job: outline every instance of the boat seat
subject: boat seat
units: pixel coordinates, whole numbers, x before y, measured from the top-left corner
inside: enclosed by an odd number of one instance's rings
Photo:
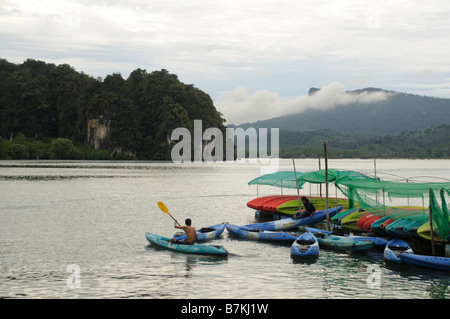
[[[311,245],[315,243],[315,241],[313,240],[297,240],[296,242],[301,245]]]
[[[407,250],[410,248],[408,247],[394,245],[390,246],[387,247],[392,250],[401,251]]]
[[[205,228],[201,228],[199,231],[199,232],[204,233],[206,233],[211,232],[216,230],[213,228],[203,227]]]

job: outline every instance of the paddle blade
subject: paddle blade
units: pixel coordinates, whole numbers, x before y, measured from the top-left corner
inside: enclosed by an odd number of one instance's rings
[[[164,213],[169,214],[169,213],[168,209],[164,203],[160,202],[157,203],[158,206]]]

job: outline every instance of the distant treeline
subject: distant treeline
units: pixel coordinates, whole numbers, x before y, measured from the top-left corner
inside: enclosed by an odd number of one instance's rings
[[[323,157],[324,153],[323,142],[327,142],[327,153],[330,158],[371,158],[375,156],[381,158],[450,158],[450,125],[444,124],[421,131],[412,131],[404,132],[398,135],[389,135],[372,137],[359,134],[344,133],[339,131],[323,130],[303,132],[280,131],[280,157],[290,157],[293,155],[298,158],[310,158]]]
[[[0,159],[31,158],[69,158],[78,159],[129,158],[149,160],[170,160],[170,134],[176,127],[185,127],[192,131],[193,120],[200,119],[205,127],[216,127],[224,131],[224,119],[214,106],[210,96],[196,87],[180,82],[176,76],[163,69],[149,73],[141,69],[135,69],[126,80],[118,73],[107,75],[104,79],[92,77],[76,71],[67,64],[57,65],[29,59],[19,66],[0,58]],[[108,125],[108,135],[95,152],[88,142],[88,120],[100,119]]]

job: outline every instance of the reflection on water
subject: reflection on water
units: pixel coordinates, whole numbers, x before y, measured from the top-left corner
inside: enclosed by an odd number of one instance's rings
[[[241,225],[255,222],[253,211],[246,207],[245,203],[256,197],[257,189],[246,184],[260,174],[260,166],[247,164],[226,164],[210,165],[198,164],[176,165],[171,163],[141,162],[0,161],[0,191],[2,198],[0,209],[0,297],[55,298],[283,298],[450,298],[448,273],[420,269],[410,266],[391,265],[384,262],[382,252],[372,251],[366,254],[356,254],[322,249],[318,258],[304,262],[290,258],[290,246],[234,239],[226,232],[212,243],[225,246],[230,253],[227,258],[181,254],[150,245],[145,238],[145,232],[153,232],[171,237],[176,231],[171,218],[159,210],[155,203],[162,201],[167,205],[172,215],[180,221],[190,217],[197,228],[225,222]],[[379,174],[383,171],[408,176],[450,176],[450,161],[380,161],[376,162]],[[372,171],[373,160],[332,160],[328,166],[339,169],[353,169],[367,173]],[[79,265],[81,288],[69,288],[67,265]],[[378,266],[380,278],[379,286],[371,287],[368,283],[368,268]],[[296,165],[301,171],[317,170],[317,160],[297,160]],[[259,187],[258,195],[278,194],[280,189]],[[291,170],[291,161],[281,161],[280,170]]]

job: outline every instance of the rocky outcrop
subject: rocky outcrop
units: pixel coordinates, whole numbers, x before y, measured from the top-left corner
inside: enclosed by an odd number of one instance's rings
[[[101,149],[103,145],[107,140],[109,135],[110,129],[110,121],[101,116],[98,118],[89,120],[87,125],[88,135],[87,133],[88,141],[88,145],[93,145],[96,150]]]

